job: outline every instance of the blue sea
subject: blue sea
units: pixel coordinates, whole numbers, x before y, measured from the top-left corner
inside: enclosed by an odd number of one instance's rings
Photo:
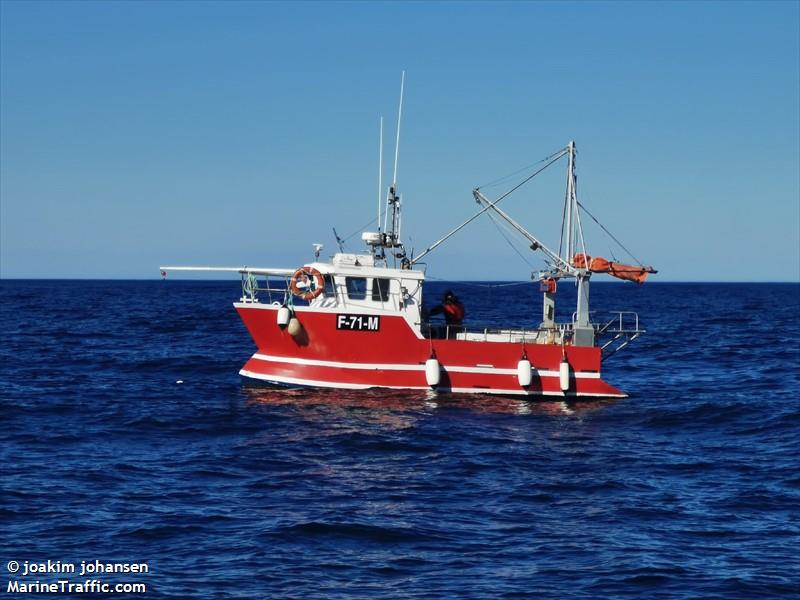
[[[5,594],[10,582],[84,581],[76,574],[11,574],[12,563],[145,563],[148,572],[93,575],[98,581],[146,583],[147,592],[136,597],[221,598],[784,598],[800,596],[800,284],[593,284],[593,309],[637,311],[647,334],[604,363],[604,378],[631,395],[624,400],[566,402],[408,392],[279,390],[248,383],[237,372],[255,349],[231,304],[240,296],[239,281],[168,281],[0,281],[0,585]],[[532,325],[540,320],[540,295],[532,284],[513,286],[436,282],[425,291],[435,299],[448,286],[464,300],[470,322]],[[571,314],[574,288],[560,286],[561,314]],[[67,593],[67,597],[109,597],[105,594]]]

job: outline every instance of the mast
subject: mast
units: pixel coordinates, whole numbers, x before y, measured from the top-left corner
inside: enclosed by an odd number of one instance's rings
[[[411,264],[407,256],[401,240],[401,197],[397,192],[397,184],[399,157],[400,129],[402,117],[405,71],[402,71],[400,91],[392,182],[388,189],[386,200],[386,211],[382,214],[381,199],[383,180],[383,117],[380,118],[379,152],[378,195],[378,233],[362,232],[362,240],[366,242],[375,258],[384,262],[387,267],[388,262],[385,250],[389,247],[395,268],[399,258],[402,268],[409,268]],[[382,217],[384,222],[382,228],[381,223]]]
[[[378,233],[362,233],[362,238],[370,247],[374,256],[388,264],[385,249],[389,247],[395,268],[399,258],[403,268],[411,267],[401,240],[401,198],[397,191],[397,178],[399,158],[400,129],[402,117],[405,71],[402,71],[400,91],[392,182],[388,189],[386,200],[386,212],[382,215],[381,209],[381,197],[383,180],[382,176],[383,168],[383,120],[381,116],[380,126],[379,172],[378,183]],[[385,221],[381,228],[381,220],[382,216]]]
[[[589,286],[591,274],[588,268],[574,268],[576,251],[580,240],[581,252],[586,253],[579,213],[577,196],[576,157],[576,147],[574,141],[570,141],[568,148],[569,154],[567,184],[564,217],[564,235],[565,239],[563,259],[572,266],[577,286],[577,301],[573,331],[573,344],[577,346],[594,346],[595,331],[590,321]]]
[[[382,192],[383,152],[383,116],[380,117],[379,136],[379,159],[378,182],[377,207],[377,220],[378,232],[381,233],[381,214],[382,210],[381,206],[382,202]]]
[[[396,140],[394,164],[393,177],[387,200],[387,216],[386,239],[386,247],[397,247],[402,245],[399,235],[400,219],[400,206],[401,202],[400,197],[397,193],[397,178],[399,155],[400,129],[401,124],[404,87],[404,81],[405,71],[402,70],[396,136]],[[391,219],[389,223],[389,213],[391,213]]]
[[[397,177],[399,153],[400,129],[402,112],[402,108],[404,88],[404,81],[405,71],[402,71],[401,76],[400,99],[399,103],[398,118],[396,134],[396,142],[394,166],[393,177],[393,187],[395,187],[397,182]]]
[[[568,145],[568,165],[567,178],[566,203],[566,230],[567,240],[564,259],[568,262],[571,262],[574,255],[574,226],[573,217],[575,205],[575,191],[574,187],[575,171],[575,163],[574,159],[575,149],[575,145],[574,141],[570,141]]]

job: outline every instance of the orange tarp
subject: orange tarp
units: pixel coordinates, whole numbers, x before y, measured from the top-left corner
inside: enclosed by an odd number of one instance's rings
[[[614,277],[635,282],[639,284],[644,283],[649,273],[654,272],[652,268],[628,265],[609,261],[601,257],[589,257],[582,253],[577,253],[573,259],[573,263],[576,268],[588,268],[590,272],[606,273]]]

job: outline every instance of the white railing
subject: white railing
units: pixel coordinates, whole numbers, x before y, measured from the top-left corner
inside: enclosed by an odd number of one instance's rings
[[[524,343],[552,343],[561,344],[563,340],[568,339],[573,328],[571,323],[559,323],[550,328],[501,328],[495,325],[451,325],[443,323],[425,322],[420,324],[423,336],[434,339],[453,339],[473,341]]]
[[[595,327],[597,335],[602,335],[608,333],[620,333],[624,332],[637,333],[644,333],[644,330],[640,329],[638,313],[631,311],[613,311],[614,317],[602,325],[596,324]]]
[[[631,311],[615,311],[611,314],[617,315],[603,324],[594,325],[597,338],[610,337],[600,347],[603,353],[602,359],[605,360],[622,349],[646,331],[640,328],[638,313]]]

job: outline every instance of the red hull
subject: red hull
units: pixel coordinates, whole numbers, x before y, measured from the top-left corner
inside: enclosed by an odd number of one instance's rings
[[[296,307],[296,315],[303,327],[302,333],[294,337],[277,325],[277,305],[236,304],[237,310],[259,349],[240,371],[243,376],[285,385],[344,388],[354,389],[374,387],[429,389],[425,373],[425,363],[434,353],[441,366],[441,380],[435,389],[443,391],[543,396],[627,397],[624,393],[600,379],[601,350],[596,347],[566,346],[566,358],[570,366],[570,387],[565,393],[560,389],[559,368],[562,358],[562,346],[551,344],[527,344],[507,342],[426,339],[419,336],[401,315],[380,314],[380,331],[337,330],[337,311]],[[517,366],[524,352],[534,369],[531,384],[522,388],[517,377]]]

